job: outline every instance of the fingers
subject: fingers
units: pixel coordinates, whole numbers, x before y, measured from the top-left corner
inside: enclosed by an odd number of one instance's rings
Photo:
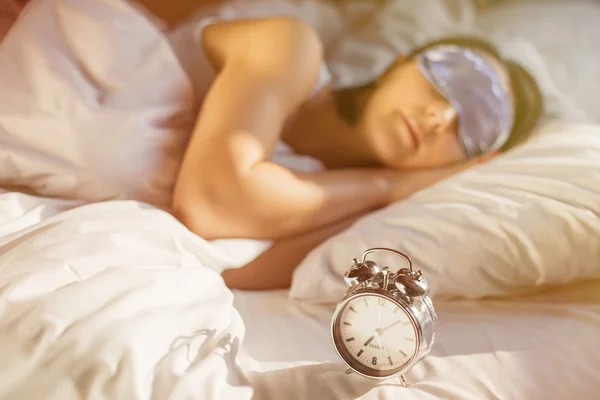
[[[455,165],[453,169],[454,173],[462,172],[463,171],[475,166],[480,165],[499,155],[501,152],[495,152],[491,153],[485,154],[476,158],[470,159],[462,163]]]
[[[477,164],[481,164],[501,154],[499,151],[494,151],[496,152],[488,153],[476,158],[475,161]]]

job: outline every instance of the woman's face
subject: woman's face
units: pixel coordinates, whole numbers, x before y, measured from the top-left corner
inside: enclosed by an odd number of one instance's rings
[[[441,167],[459,162],[467,158],[458,136],[458,115],[446,98],[423,75],[415,59],[402,60],[382,78],[367,102],[361,123],[363,129],[381,161],[388,167],[407,169]]]
[[[396,66],[381,80],[371,96],[364,111],[362,125],[379,158],[387,166],[395,168],[419,168],[438,167],[458,162],[467,158],[459,141],[457,131],[457,113],[444,97],[422,74],[415,60],[410,59]]]

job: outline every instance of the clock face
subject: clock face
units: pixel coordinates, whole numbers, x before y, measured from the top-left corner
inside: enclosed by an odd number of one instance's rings
[[[338,314],[335,324],[335,336],[338,342],[337,346],[343,358],[358,371],[367,375],[383,377],[391,375],[403,369],[411,360],[417,349],[417,333],[411,319],[405,310],[387,298],[374,294],[365,294],[353,298],[345,304]]]

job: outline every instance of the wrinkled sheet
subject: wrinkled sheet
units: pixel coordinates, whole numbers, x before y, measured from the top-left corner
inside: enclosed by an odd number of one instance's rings
[[[14,193],[2,193],[0,200],[0,399],[163,399],[167,398],[230,399],[250,399],[251,391],[243,373],[236,364],[236,356],[244,335],[243,322],[232,304],[233,297],[215,270],[221,262],[228,262],[222,252],[194,235],[167,213],[140,203],[126,201],[99,203],[77,207],[77,203],[37,198]]]

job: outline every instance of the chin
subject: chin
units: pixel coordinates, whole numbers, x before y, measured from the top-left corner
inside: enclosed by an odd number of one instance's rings
[[[395,141],[388,140],[388,143],[382,144],[379,149],[379,158],[386,167],[394,169],[418,169],[431,167],[432,162],[423,156],[422,149],[416,149],[412,144],[404,143],[397,136]]]
[[[418,159],[410,155],[399,153],[392,154],[388,152],[384,160],[384,165],[389,168],[403,170],[422,168],[420,164]]]
[[[426,162],[428,160],[416,159],[409,157],[405,157],[400,160],[389,166],[392,168],[402,170],[423,170],[437,168],[442,167],[447,165],[442,165],[432,162]]]

